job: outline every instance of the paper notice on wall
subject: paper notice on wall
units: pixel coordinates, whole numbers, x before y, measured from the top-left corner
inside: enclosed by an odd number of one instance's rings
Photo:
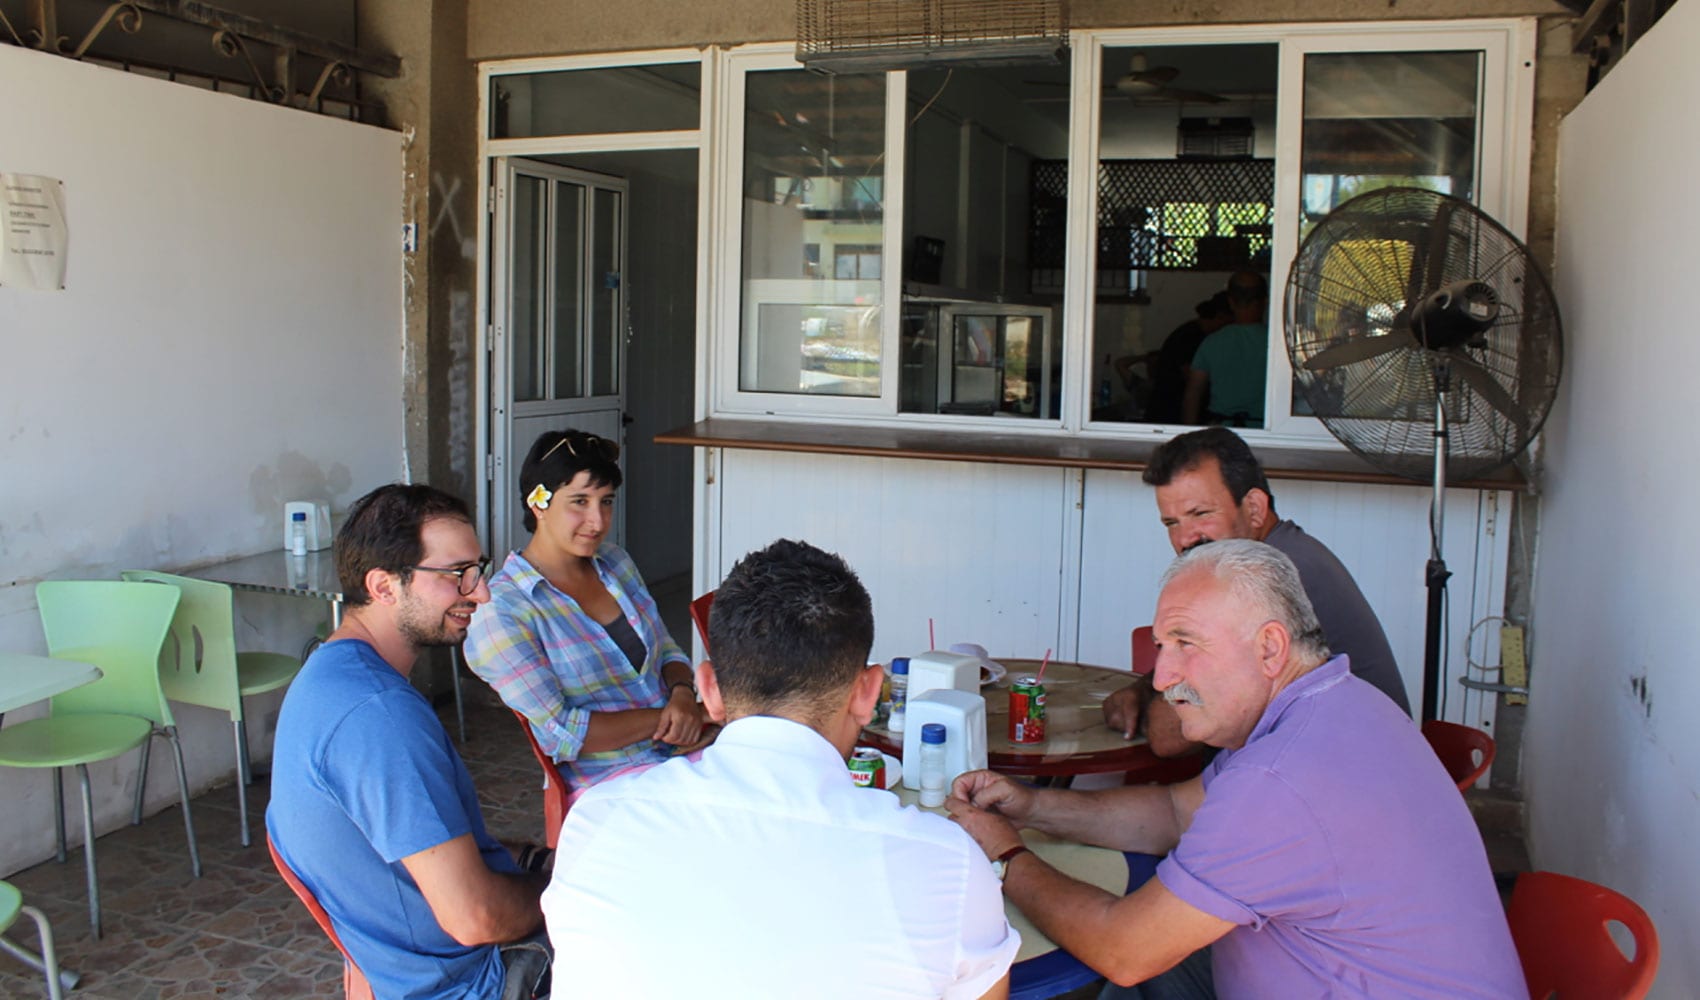
[[[39,290],[60,290],[64,288],[68,240],[63,181],[36,175],[0,173],[0,287]]]

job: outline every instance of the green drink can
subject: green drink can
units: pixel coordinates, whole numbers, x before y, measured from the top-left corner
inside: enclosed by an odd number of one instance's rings
[[[858,787],[885,789],[885,766],[883,754],[877,749],[863,747],[855,750],[847,763],[854,783]]]

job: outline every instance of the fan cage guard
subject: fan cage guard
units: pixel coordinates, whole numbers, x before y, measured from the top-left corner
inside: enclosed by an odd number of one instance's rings
[[[797,60],[809,68],[832,71],[880,71],[947,63],[981,65],[1057,61],[1068,43],[1065,0],[797,0]]]
[[[1354,452],[1385,471],[1417,481],[1432,479],[1436,355],[1413,344],[1369,360],[1315,373],[1304,368],[1306,359],[1347,337],[1397,335],[1390,321],[1404,306],[1412,254],[1441,200],[1456,203],[1445,233],[1446,250],[1440,274],[1426,274],[1419,297],[1460,279],[1480,279],[1494,288],[1501,302],[1500,320],[1485,334],[1485,346],[1467,354],[1515,403],[1523,418],[1513,420],[1474,394],[1466,380],[1453,375],[1446,400],[1449,429],[1447,476],[1454,481],[1491,472],[1524,451],[1540,430],[1553,402],[1562,366],[1562,329],[1551,286],[1520,240],[1484,212],[1469,203],[1422,189],[1388,188],[1366,193],[1336,208],[1303,240],[1289,273],[1284,311],[1289,353],[1298,387],[1313,413]]]

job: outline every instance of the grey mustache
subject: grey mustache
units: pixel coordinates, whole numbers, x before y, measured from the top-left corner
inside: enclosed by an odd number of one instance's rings
[[[1202,700],[1197,691],[1185,682],[1178,682],[1162,692],[1164,699],[1171,704],[1183,700],[1196,705],[1202,705]]]

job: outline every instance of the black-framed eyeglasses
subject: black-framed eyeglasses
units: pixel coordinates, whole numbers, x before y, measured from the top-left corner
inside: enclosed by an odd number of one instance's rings
[[[471,595],[478,588],[479,584],[485,578],[492,559],[488,556],[481,556],[476,562],[458,567],[436,567],[421,565],[409,566],[410,570],[429,572],[457,578],[458,591],[463,596]]]

